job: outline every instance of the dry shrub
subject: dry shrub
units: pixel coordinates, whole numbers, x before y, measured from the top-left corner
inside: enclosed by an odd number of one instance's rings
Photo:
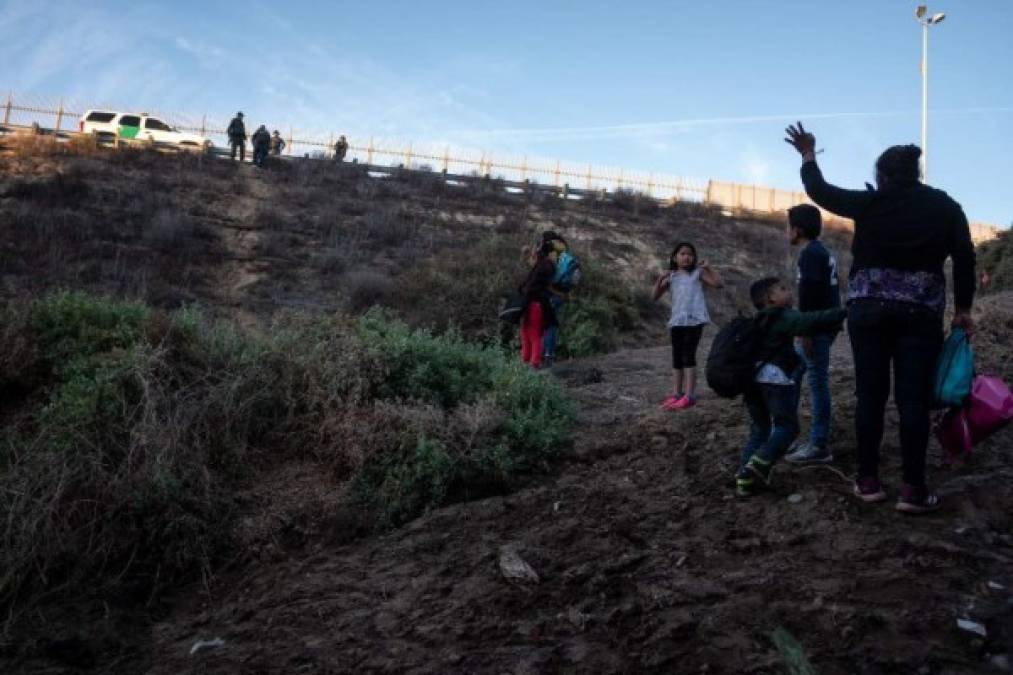
[[[368,269],[360,269],[348,273],[343,276],[341,285],[345,292],[348,310],[354,313],[360,313],[376,305],[383,305],[388,303],[393,295],[394,283],[391,278],[377,271]]]
[[[28,176],[11,182],[6,188],[6,196],[17,199],[35,202],[47,206],[77,206],[89,195],[89,187],[79,166],[75,164],[65,164],[51,174],[39,176]]]
[[[216,239],[207,227],[185,214],[175,210],[161,210],[156,212],[144,230],[142,237],[146,244],[161,252],[175,254],[186,257],[199,254],[207,249],[208,242]]]

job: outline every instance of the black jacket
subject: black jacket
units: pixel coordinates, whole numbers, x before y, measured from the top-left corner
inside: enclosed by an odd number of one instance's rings
[[[555,274],[555,265],[549,258],[540,258],[534,265],[520,288],[520,292],[525,295],[525,309],[531,302],[539,302],[542,306],[544,320],[543,324],[547,326],[556,325],[556,318],[550,302],[550,287]]]
[[[797,261],[798,307],[803,312],[839,307],[840,303],[837,264],[836,260],[826,247],[818,240],[813,240],[800,253]]]
[[[240,142],[245,141],[247,137],[245,126],[241,118],[236,117],[231,121],[227,131],[227,135],[231,141]]]
[[[847,190],[827,183],[815,161],[803,163],[801,175],[806,192],[815,203],[832,213],[855,220],[855,229],[852,246],[853,261],[849,276],[862,269],[886,269],[943,274],[944,261],[950,256],[953,261],[953,282],[956,307],[971,308],[975,289],[975,254],[967,219],[959,204],[942,191],[917,182],[880,190]]]

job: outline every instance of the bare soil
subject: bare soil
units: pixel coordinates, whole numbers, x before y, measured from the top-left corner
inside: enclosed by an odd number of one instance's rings
[[[944,468],[938,448],[930,450],[931,475],[946,503],[940,514],[906,517],[887,504],[868,506],[851,497],[852,383],[845,335],[836,342],[832,384],[839,408],[835,422],[837,469],[777,467],[771,491],[748,501],[732,497],[732,478],[746,422],[740,405],[705,392],[697,408],[673,414],[656,409],[669,384],[666,348],[631,350],[556,368],[580,406],[579,436],[571,460],[553,477],[509,496],[450,506],[385,535],[355,539],[351,521],[335,518],[317,527],[323,534],[307,545],[289,547],[279,538],[261,560],[222,578],[210,594],[197,587],[184,594],[175,612],[152,628],[150,673],[643,673],[785,673],[785,664],[769,637],[780,626],[798,638],[819,673],[952,673],[997,672],[988,660],[1013,651],[1013,471],[1007,466],[1012,436],[1006,431],[986,444],[967,468]],[[499,566],[503,550],[514,550],[537,573],[538,581],[507,581]],[[900,480],[893,413],[884,448],[884,478]],[[984,625],[986,638],[958,628],[958,617]],[[189,654],[196,641],[216,638],[225,644]]]

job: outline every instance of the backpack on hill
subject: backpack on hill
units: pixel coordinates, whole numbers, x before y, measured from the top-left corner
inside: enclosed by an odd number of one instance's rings
[[[757,318],[739,316],[723,327],[714,338],[706,361],[705,374],[708,385],[718,396],[725,398],[734,398],[744,393],[749,387],[756,376],[758,369],[757,363],[764,330]]]
[[[564,293],[568,293],[581,282],[581,268],[579,260],[567,250],[561,253],[556,264],[556,271],[551,284],[554,288]]]

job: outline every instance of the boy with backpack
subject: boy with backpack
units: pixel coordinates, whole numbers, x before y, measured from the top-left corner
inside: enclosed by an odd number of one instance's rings
[[[736,476],[736,494],[741,497],[754,496],[761,484],[768,485],[773,466],[799,434],[797,384],[791,377],[798,371],[800,359],[794,348],[795,336],[810,336],[838,330],[848,313],[841,307],[803,313],[792,308],[794,297],[787,285],[776,277],[763,278],[750,286],[750,298],[759,313],[751,320],[739,319],[727,328],[738,326],[738,363],[726,352],[726,366],[737,368],[738,385],[750,420],[750,433],[741,454],[740,468]],[[720,365],[714,348],[708,359],[708,382]],[[715,347],[728,351],[728,340],[715,339]]]
[[[821,211],[809,204],[802,204],[788,209],[789,243],[800,248],[796,266],[797,276],[798,308],[803,312],[835,308],[841,305],[836,259],[819,239],[822,229]],[[834,459],[828,443],[831,424],[832,405],[829,384],[829,373],[831,349],[836,336],[836,330],[808,337],[801,337],[796,340],[796,348],[802,359],[811,394],[812,419],[809,439],[801,442],[784,458],[787,462],[797,464],[830,463]]]

